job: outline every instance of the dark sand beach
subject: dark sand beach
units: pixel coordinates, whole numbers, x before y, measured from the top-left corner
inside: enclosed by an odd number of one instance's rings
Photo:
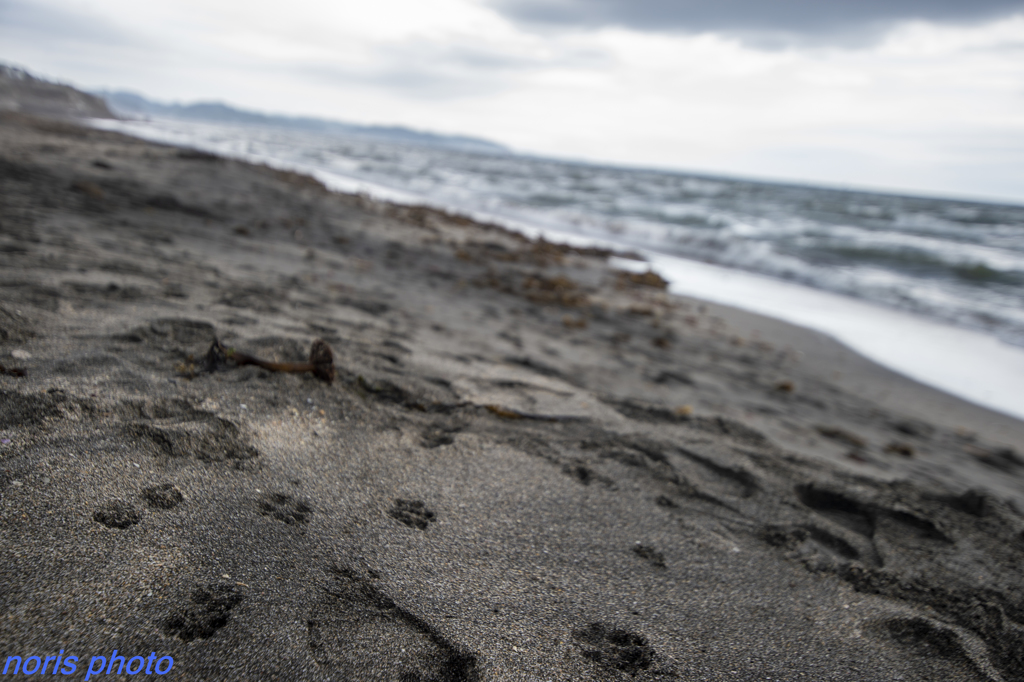
[[[171,656],[170,680],[476,680],[843,680],[1024,680],[1024,424],[914,383],[863,359],[825,336],[741,311],[669,295],[660,277],[615,272],[604,253],[539,242],[453,214],[328,192],[312,178],[54,121],[7,113],[0,120],[0,581],[0,659],[76,655],[82,680],[93,656]],[[335,380],[232,362],[231,351],[281,363],[304,363],[317,338],[333,349]],[[226,350],[219,359],[207,355],[216,338]]]

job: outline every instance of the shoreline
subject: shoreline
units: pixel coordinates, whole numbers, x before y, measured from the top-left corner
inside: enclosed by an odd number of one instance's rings
[[[663,279],[611,268],[607,252],[544,242],[438,210],[334,193],[310,177],[64,123],[0,116],[0,364],[23,367],[27,376],[0,376],[0,525],[7,540],[0,567],[7,617],[0,622],[3,657],[72,652],[83,660],[113,650],[173,656],[175,672],[192,679],[647,680],[878,679],[1013,679],[1024,674],[1019,563],[1024,555],[1024,467],[1017,439],[1024,424],[934,391],[881,368],[821,334],[723,305],[667,294]],[[274,363],[303,363],[317,338],[333,349],[335,382],[248,365],[204,372],[201,359],[213,341]]]
[[[989,410],[993,410],[1019,421],[1024,418],[1024,402],[1013,378],[1024,377],[1024,349],[1009,345],[992,336],[842,295],[778,281],[758,275],[652,253],[654,266],[667,273],[678,289],[752,312],[766,315],[831,336],[854,352],[905,377]]]
[[[1024,402],[1011,377],[1024,375],[1024,349],[1011,346],[990,335],[841,294],[795,284],[759,274],[708,264],[602,238],[531,225],[511,217],[470,211],[471,219],[503,227],[532,239],[543,238],[559,243],[616,250],[639,250],[645,253],[644,260],[670,281],[670,288],[681,295],[704,299],[769,316],[833,336],[867,358],[911,379],[1019,420],[1024,419]],[[242,161],[268,164],[276,168],[312,175],[333,191],[351,194],[365,194],[376,201],[457,213],[462,209],[364,180],[350,178],[312,164],[288,161],[267,154],[239,153],[227,155]],[[144,139],[164,143],[190,144],[183,135],[153,134],[159,131],[150,128],[133,131]],[[100,129],[118,129],[123,122],[94,121],[90,123]],[[217,145],[203,145],[205,152],[224,153]]]

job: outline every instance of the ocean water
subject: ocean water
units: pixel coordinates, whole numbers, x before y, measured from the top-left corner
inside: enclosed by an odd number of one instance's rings
[[[400,202],[431,204],[548,237],[633,248],[644,254],[672,283],[673,290],[772,315],[829,333],[869,357],[917,379],[979,403],[1024,418],[1024,206],[778,184],[674,172],[602,166],[515,155],[491,155],[363,138],[346,138],[275,129],[161,120],[102,122],[96,124],[152,140],[186,145],[235,157],[310,172],[336,190],[359,191]]]

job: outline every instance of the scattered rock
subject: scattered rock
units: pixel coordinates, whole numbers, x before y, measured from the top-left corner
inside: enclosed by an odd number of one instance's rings
[[[657,568],[665,568],[666,566],[664,555],[660,552],[651,547],[642,544],[637,542],[633,548],[633,552],[638,556]]]

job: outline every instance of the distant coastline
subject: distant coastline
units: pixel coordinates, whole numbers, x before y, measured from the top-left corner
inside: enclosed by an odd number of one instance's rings
[[[102,90],[90,93],[82,91],[70,85],[51,81],[34,75],[22,67],[0,64],[0,110],[53,118],[76,119],[148,119],[159,118],[207,123],[257,126],[370,139],[488,154],[510,154],[511,150],[496,142],[472,136],[443,134],[390,125],[363,125],[312,117],[298,117],[268,114],[239,108],[220,102],[199,102],[187,104],[157,102],[137,93],[120,90]]]
[[[479,153],[511,153],[507,147],[485,139],[459,135],[446,135],[397,126],[373,125],[360,125],[312,117],[298,117],[266,114],[238,108],[219,102],[200,102],[188,104],[170,104],[154,101],[136,93],[124,91],[98,91],[93,94],[106,102],[118,115],[128,118],[165,118],[209,123],[260,126],[327,134],[384,139],[389,141],[448,148]]]
[[[25,114],[54,118],[76,119],[87,118],[116,118],[102,98],[80,91],[69,85],[49,81],[36,77],[23,68],[0,64],[0,111],[12,111]]]

